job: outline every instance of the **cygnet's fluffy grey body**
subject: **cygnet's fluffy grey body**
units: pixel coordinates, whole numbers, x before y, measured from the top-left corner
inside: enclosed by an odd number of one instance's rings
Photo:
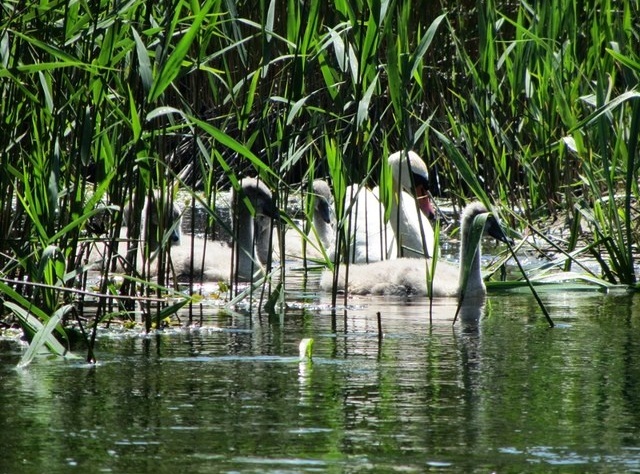
[[[141,219],[142,224],[140,234],[146,246],[149,255],[153,255],[164,241],[169,245],[176,246],[181,244],[183,238],[181,230],[181,209],[167,196],[161,196],[160,190],[154,190],[144,198],[144,203],[141,215],[136,217],[133,213],[133,198],[123,206],[123,225],[120,230],[119,237],[114,243],[115,247],[112,252],[109,252],[110,241],[93,242],[87,262],[97,269],[112,269],[118,272],[129,271],[131,265],[127,263],[128,254],[131,249],[137,249],[138,261],[137,266],[139,270],[142,266],[144,246],[140,245],[141,240],[129,240],[129,232],[135,219]],[[162,233],[157,231],[162,228]],[[110,256],[111,260],[107,261]]]
[[[263,263],[258,257],[255,246],[255,223],[250,211],[243,201],[246,196],[254,209],[257,218],[278,218],[278,211],[273,201],[271,192],[264,183],[254,178],[244,178],[240,183],[240,191],[233,193],[234,234],[235,249],[224,242],[208,240],[197,236],[183,236],[180,231],[180,210],[174,205],[162,214],[167,218],[158,219],[159,210],[154,206],[143,210],[143,228],[141,233],[147,246],[148,261],[144,256],[143,246],[138,246],[136,267],[139,272],[144,271],[147,277],[158,277],[158,251],[164,242],[171,245],[166,246],[169,253],[166,260],[168,272],[181,280],[208,281],[231,281],[231,269],[236,268],[233,277],[239,281],[248,281],[261,277],[264,273]],[[105,248],[94,250],[89,260],[100,264],[104,258]],[[119,261],[126,261],[127,245],[122,241],[118,246]],[[123,265],[118,264],[115,271],[123,271]],[[122,232],[126,238],[126,227]],[[125,219],[131,218],[125,213]]]
[[[234,217],[234,248],[223,242],[211,241],[195,236],[183,236],[183,244],[170,248],[172,269],[176,276],[182,280],[191,279],[198,281],[229,281],[233,278],[242,281],[250,281],[263,276],[266,262],[261,260],[257,249],[256,220],[279,218],[278,210],[274,203],[271,192],[264,183],[254,178],[244,178],[240,183],[240,190],[233,193],[232,210]],[[243,201],[246,196],[255,211],[255,218]],[[232,266],[236,271],[231,275]]]
[[[353,295],[364,295],[369,294],[399,296],[426,296],[430,293],[427,284],[427,268],[431,269],[431,259],[401,258],[366,264],[350,264],[348,270],[348,285],[345,284],[346,269],[344,265],[340,266],[336,287],[338,291],[346,291]],[[435,273],[432,278],[433,297],[458,297],[461,291],[462,269],[467,265],[471,266],[466,287],[464,292],[465,296],[480,296],[486,294],[486,288],[482,277],[480,263],[481,255],[479,243],[471,263],[462,261],[469,243],[471,226],[475,218],[481,214],[488,212],[484,205],[478,202],[474,202],[465,207],[461,217],[461,265],[456,265],[441,261],[437,262]],[[507,240],[494,216],[490,214],[486,220],[484,232],[501,241]],[[326,269],[321,278],[321,288],[326,291],[333,291],[334,274]]]
[[[293,233],[290,229],[288,235],[292,236],[286,240],[286,252],[289,257],[297,258],[324,259],[325,255],[331,260],[333,260],[335,241],[335,214],[333,208],[333,197],[330,188],[326,181],[322,180],[315,180],[312,185],[311,201],[312,205],[312,226],[304,239],[298,232]]]
[[[325,180],[313,180],[311,192],[307,195],[312,211],[312,226],[304,238],[298,229],[287,229],[285,233],[284,245],[284,255],[287,260],[304,258],[321,261],[327,258],[332,261],[335,248],[335,214],[333,208],[333,197],[329,186]],[[257,227],[259,235],[256,244],[260,260],[264,262],[271,256],[274,261],[279,260],[280,250],[277,232],[273,232],[271,219],[259,218]]]

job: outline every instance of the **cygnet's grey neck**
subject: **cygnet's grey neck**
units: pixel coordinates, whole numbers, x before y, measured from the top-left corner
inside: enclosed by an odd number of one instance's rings
[[[262,268],[260,263],[257,258],[255,250],[255,239],[254,224],[253,217],[247,208],[240,202],[236,210],[236,222],[237,228],[235,232],[236,252],[236,274],[239,280],[251,280],[256,273],[262,274]]]
[[[279,218],[277,209],[274,203],[271,192],[264,183],[254,178],[244,178],[241,182],[241,191],[234,195],[233,203],[235,215],[234,233],[235,261],[236,277],[240,280],[252,280],[264,274],[262,266],[265,262],[260,260],[258,252],[263,252],[264,242],[259,242],[264,238],[265,228],[271,228],[271,219]],[[254,217],[244,202],[244,197],[248,198],[255,213]]]
[[[470,231],[475,215],[465,215],[461,227],[460,263],[460,272],[459,281],[462,285],[465,268],[469,266],[469,275],[465,290],[460,287],[460,291],[470,294],[484,289],[484,283],[482,279],[481,268],[481,245],[477,245],[473,258],[470,265],[465,260],[467,249],[469,245]]]

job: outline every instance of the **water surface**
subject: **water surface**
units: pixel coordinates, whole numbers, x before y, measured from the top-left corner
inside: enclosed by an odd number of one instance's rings
[[[288,310],[276,318],[254,312],[226,315],[206,308],[203,328],[176,328],[146,336],[133,331],[100,335],[96,367],[74,360],[39,359],[25,370],[14,369],[21,353],[17,345],[0,353],[1,406],[0,431],[0,472],[134,472],[138,473],[213,472],[625,472],[640,471],[640,320],[638,297],[587,292],[542,294],[558,327],[549,330],[533,298],[525,293],[491,294],[483,305],[473,305],[453,327],[451,323],[456,309],[454,301],[436,301],[431,324],[427,299],[405,301],[371,297],[347,300],[347,309],[331,314],[329,300],[312,292],[290,294]],[[298,361],[298,341],[309,336],[315,340],[313,363]],[[385,337],[378,336],[378,311]]]

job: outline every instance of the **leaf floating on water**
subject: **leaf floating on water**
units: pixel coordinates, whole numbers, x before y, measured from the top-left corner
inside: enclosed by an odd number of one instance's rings
[[[311,338],[305,338],[300,341],[299,347],[299,356],[300,360],[307,360],[312,361],[312,356],[313,346],[314,340]]]

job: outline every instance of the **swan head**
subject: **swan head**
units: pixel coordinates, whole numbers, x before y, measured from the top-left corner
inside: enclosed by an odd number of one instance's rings
[[[331,208],[332,198],[331,191],[328,184],[323,180],[315,180],[312,184],[312,191],[314,195],[314,216],[319,216],[319,218],[327,224],[332,224],[332,215]]]
[[[427,217],[432,218],[436,215],[428,193],[428,170],[422,158],[416,153],[412,151],[401,151],[393,153],[389,156],[388,161],[396,189],[400,188],[405,191],[413,195],[416,199],[421,210]]]
[[[240,191],[237,197],[241,199],[245,197],[248,199],[255,212],[255,217],[265,217],[273,219],[280,219],[280,215],[278,209],[275,204],[272,194],[268,187],[261,181],[255,178],[243,178],[240,182]]]
[[[489,214],[485,222],[484,233],[494,238],[499,241],[506,243],[512,243],[512,240],[506,236],[496,216],[492,213],[480,202],[474,202],[467,205],[464,209],[461,218],[462,234],[466,234],[477,216],[485,213]]]

